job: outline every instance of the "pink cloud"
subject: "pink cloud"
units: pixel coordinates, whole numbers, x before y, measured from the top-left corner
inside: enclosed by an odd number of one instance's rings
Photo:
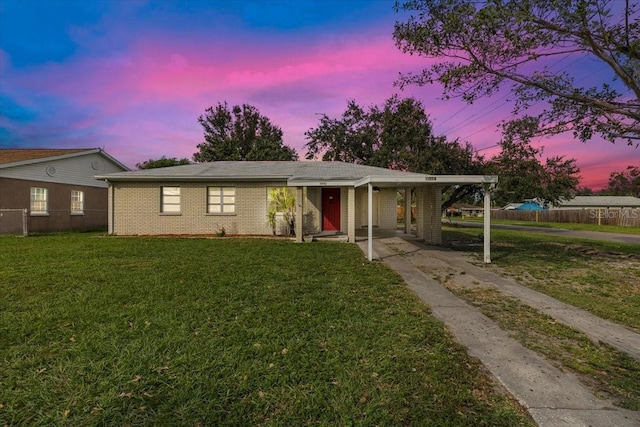
[[[389,33],[364,33],[350,37],[331,36],[289,40],[260,39],[256,36],[229,37],[222,34],[220,38],[183,36],[167,31],[143,30],[130,42],[130,33],[111,22],[92,29],[73,29],[73,37],[83,41],[76,56],[63,63],[49,63],[38,68],[13,71],[8,56],[0,51],[0,72],[10,88],[9,93],[21,105],[36,109],[44,98],[60,99],[75,111],[66,118],[68,127],[82,133],[69,140],[77,143],[90,134],[87,144],[103,144],[109,152],[130,166],[155,156],[190,157],[203,137],[197,119],[207,107],[226,100],[231,104],[251,103],[284,130],[285,143],[301,151],[305,141],[304,132],[318,123],[319,113],[335,116],[342,114],[348,99],[354,99],[361,105],[379,104],[399,90],[392,85],[400,72],[417,71],[429,64],[426,59],[403,54],[395,47]],[[494,99],[484,100],[464,110],[461,101],[440,101],[441,92],[438,86],[409,87],[399,94],[421,99],[434,124],[434,133],[470,140],[477,149],[492,146],[501,138],[494,125],[510,115],[509,105],[490,111],[501,102]],[[610,171],[624,169],[628,163],[639,163],[640,151],[596,141],[586,144],[561,138],[536,142],[545,146],[545,156],[558,155],[578,158],[587,185],[604,186]],[[97,56],[88,48],[96,46],[107,52]],[[480,152],[491,156],[496,148]],[[478,118],[468,119],[479,111]],[[110,28],[104,35],[101,28]]]

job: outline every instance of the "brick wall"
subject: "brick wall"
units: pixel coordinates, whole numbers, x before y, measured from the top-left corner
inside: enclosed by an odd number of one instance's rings
[[[374,214],[374,226],[380,229],[393,230],[397,229],[397,221],[396,212],[397,196],[396,198],[397,189],[393,188],[384,188],[374,193],[374,209],[376,209],[375,204],[377,202],[377,222]],[[356,228],[360,228],[367,225],[367,217],[368,191],[367,187],[361,187],[356,189],[355,198],[356,214],[355,218],[356,224]]]
[[[395,188],[383,188],[378,193],[378,228],[386,230],[395,230],[397,227],[397,219],[396,212],[397,198],[396,194],[397,192]]]
[[[306,187],[305,195],[306,193],[306,199],[304,202],[304,217],[303,234],[311,234],[319,232],[321,229],[321,188],[317,187]]]
[[[30,191],[32,187],[46,188],[48,201],[47,206],[48,211],[46,215],[28,215],[27,222],[29,232],[36,232],[104,229],[107,225],[107,189],[87,186],[5,178],[0,178],[0,209],[30,209]],[[83,214],[71,214],[71,194],[72,190],[84,191],[84,209]],[[0,226],[0,234],[4,228]]]
[[[187,183],[183,182],[171,183],[126,183],[114,182],[112,191],[113,199],[110,203],[113,208],[111,232],[119,235],[171,234],[215,234],[224,229],[227,234],[262,235],[270,235],[272,231],[267,222],[267,188],[284,186],[281,182],[254,184],[256,183]],[[236,187],[235,214],[207,214],[207,190],[208,186]],[[160,212],[161,186],[176,186],[181,188],[181,214],[164,214]]]
[[[109,232],[119,235],[196,234],[215,234],[224,229],[228,235],[271,235],[272,231],[267,222],[267,188],[284,186],[282,182],[262,183],[187,183],[183,182],[149,183],[126,183],[114,182],[109,190],[109,206],[114,207],[110,217]],[[207,214],[207,186],[234,186],[236,189],[235,214]],[[321,187],[307,187],[304,191],[303,234],[320,232],[321,227]],[[357,228],[363,225],[361,212],[366,209],[366,189],[357,189],[353,194],[356,215],[348,216],[349,189],[344,186],[341,190],[341,230],[348,234],[350,218]],[[396,189],[384,189],[375,194],[378,201],[378,229],[397,229],[396,209]],[[161,190],[162,186],[176,186],[181,188],[181,212],[177,214],[165,214],[160,212],[161,198]]]
[[[427,243],[436,244],[442,244],[441,223],[441,201],[442,195],[440,186],[431,185],[416,188],[416,224],[417,238],[424,239]]]

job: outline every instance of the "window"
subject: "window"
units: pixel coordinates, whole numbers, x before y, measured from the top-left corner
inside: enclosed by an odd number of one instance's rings
[[[235,213],[235,187],[208,187],[207,212],[210,213]]]
[[[77,190],[71,190],[71,215],[79,215],[83,214],[84,208],[84,192]]]
[[[162,213],[181,213],[180,187],[162,187],[161,210]]]
[[[42,188],[32,187],[30,194],[30,208],[31,214],[48,214],[48,192],[46,188]]]

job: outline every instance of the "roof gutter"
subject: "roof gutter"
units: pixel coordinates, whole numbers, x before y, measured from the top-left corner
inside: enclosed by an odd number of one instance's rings
[[[134,176],[126,176],[115,174],[110,174],[106,175],[98,175],[94,176],[95,179],[110,182],[235,182],[240,181],[244,182],[259,181],[265,182],[274,181],[287,181],[288,176],[184,176],[156,175]]]
[[[440,184],[444,185],[461,184],[493,184],[498,182],[498,177],[494,175],[430,175],[402,177],[386,176],[380,176],[370,175],[359,180],[353,185],[356,187],[364,186],[370,183],[377,185],[388,185],[395,184],[399,186],[406,185],[419,185]]]

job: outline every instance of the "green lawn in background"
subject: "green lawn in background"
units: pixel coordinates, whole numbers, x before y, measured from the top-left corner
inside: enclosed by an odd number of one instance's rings
[[[399,278],[381,263],[367,263],[356,245],[329,243],[298,244],[288,241],[250,239],[120,238],[90,234],[0,237],[0,425],[263,425],[267,426],[330,425],[513,426],[534,424],[511,399],[499,394],[478,363],[448,337],[441,322],[436,321]]]
[[[624,234],[640,235],[640,227],[630,227],[611,225],[583,224],[575,223],[561,223],[543,222],[527,221],[509,220],[497,219],[491,218],[491,224],[500,224],[549,228],[588,231],[593,231]],[[473,217],[455,217],[451,220],[453,221],[473,222],[482,223],[484,218]]]
[[[572,238],[518,230],[492,229],[491,234],[491,267],[503,274],[511,275],[521,283],[558,299],[640,332],[640,245]],[[456,248],[481,255],[482,245],[478,244],[482,237],[482,229],[458,227],[443,227],[443,239]]]

